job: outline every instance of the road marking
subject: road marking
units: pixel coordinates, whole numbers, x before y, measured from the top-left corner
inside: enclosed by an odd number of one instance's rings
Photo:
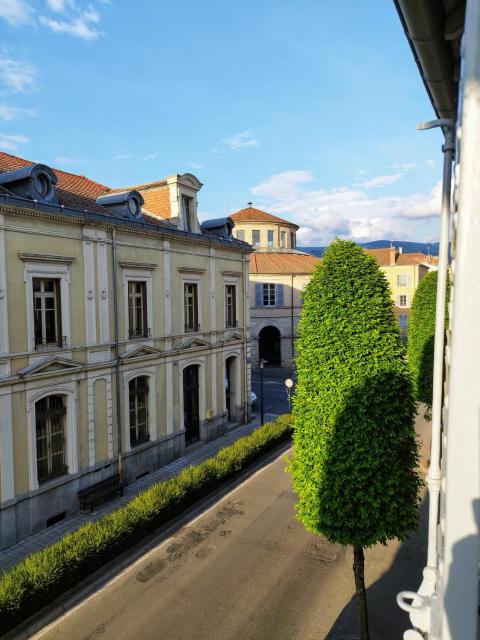
[[[166,531],[167,538],[153,548],[147,551],[131,564],[126,567],[79,603],[64,613],[58,618],[30,637],[34,640],[40,638],[75,612],[81,608],[103,591],[111,587],[127,573],[154,554],[158,552],[164,545],[168,544],[173,533]],[[216,508],[220,502],[227,499],[246,484],[251,481],[258,475],[263,472],[276,462],[280,457],[285,455],[291,448],[283,451],[269,463],[257,470],[250,476],[226,493],[218,498],[206,511],[202,511],[192,519],[181,525],[177,529],[187,526],[191,526],[201,518],[207,515]]]

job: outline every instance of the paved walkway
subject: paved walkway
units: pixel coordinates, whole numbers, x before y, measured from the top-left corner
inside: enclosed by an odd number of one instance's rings
[[[126,503],[132,498],[155,483],[163,481],[176,474],[189,465],[194,465],[216,454],[219,450],[252,431],[260,425],[260,419],[257,415],[249,424],[236,427],[229,431],[225,435],[218,438],[189,452],[165,466],[143,477],[137,481],[125,487],[123,496],[115,497],[99,505],[93,513],[87,512],[79,512],[59,523],[21,540],[16,544],[0,552],[0,572],[7,570],[29,555],[50,545],[57,541],[67,534],[76,530],[87,522],[96,520]],[[265,414],[265,422],[275,419],[276,414]]]

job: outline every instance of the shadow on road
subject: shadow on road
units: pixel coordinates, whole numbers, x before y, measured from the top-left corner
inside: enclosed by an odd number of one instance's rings
[[[367,589],[367,595],[371,640],[402,640],[403,634],[410,626],[408,614],[402,611],[396,604],[396,595],[403,590],[416,590],[422,581],[422,571],[426,561],[427,545],[428,500],[426,496],[421,506],[418,532],[414,533],[402,543],[395,556],[391,566],[387,572]],[[359,637],[357,632],[356,601],[354,596],[341,612],[327,636],[324,640],[355,640]],[[369,559],[368,549],[366,555],[366,571],[368,579]],[[352,589],[353,587],[353,570],[352,572]]]

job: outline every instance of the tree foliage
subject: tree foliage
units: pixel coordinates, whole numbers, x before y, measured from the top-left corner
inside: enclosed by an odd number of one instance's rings
[[[408,346],[407,350],[408,360],[412,373],[416,399],[425,403],[430,410],[432,405],[433,371],[435,325],[438,272],[434,271],[427,274],[420,282],[413,299],[408,331]],[[449,288],[447,283],[447,302],[448,298]],[[446,312],[446,323],[449,321]]]
[[[394,314],[388,284],[376,261],[351,242],[337,240],[330,246],[305,291],[297,345],[296,365],[298,377],[294,402],[294,454],[289,466],[295,491],[298,495],[297,516],[307,528],[337,543],[365,547],[394,538],[402,539],[416,526],[420,480],[417,470],[418,456],[414,427],[415,405],[410,375]]]

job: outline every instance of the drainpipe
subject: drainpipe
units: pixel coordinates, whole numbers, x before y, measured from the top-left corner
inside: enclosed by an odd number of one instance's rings
[[[115,386],[116,394],[116,408],[118,463],[118,472],[122,481],[123,479],[122,439],[121,416],[120,385],[120,362],[119,339],[118,312],[117,268],[116,251],[116,229],[112,228],[112,266],[113,288],[114,325],[115,370],[116,384]]]
[[[247,298],[247,288],[249,285],[248,274],[249,274],[247,253],[243,252],[243,278],[242,287],[243,293],[242,297],[243,305],[243,318],[244,330],[243,329],[244,356],[244,423],[247,424],[249,420],[248,404],[250,400],[248,386],[248,365],[247,361],[248,339],[247,332],[249,309],[247,306],[247,302],[250,298]]]
[[[427,476],[429,497],[428,545],[427,564],[423,572],[423,581],[417,593],[403,592],[396,597],[399,606],[410,613],[411,620],[415,627],[423,631],[431,632],[429,636],[432,640],[437,637],[431,628],[432,607],[438,575],[438,541],[439,499],[441,487],[441,449],[442,427],[441,421],[443,392],[445,322],[445,308],[448,266],[452,166],[455,147],[455,121],[447,119],[440,119],[433,121],[419,124],[417,128],[422,130],[440,127],[444,130],[445,142],[442,149],[444,155],[439,258],[437,289],[435,327],[432,410],[431,460]],[[407,604],[406,600],[413,600],[412,604]]]
[[[292,273],[291,278],[291,353],[292,369],[294,365],[295,348],[294,339],[294,277],[295,277]]]

